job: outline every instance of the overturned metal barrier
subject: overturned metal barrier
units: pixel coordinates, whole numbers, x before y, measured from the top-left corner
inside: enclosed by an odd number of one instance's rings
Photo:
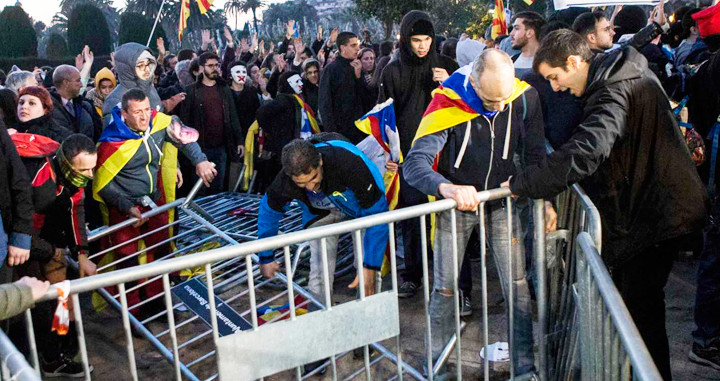
[[[40,378],[38,374],[28,363],[22,353],[18,351],[10,340],[1,329],[0,332],[0,365],[2,372],[0,375],[0,379],[5,380],[30,381],[40,381]]]

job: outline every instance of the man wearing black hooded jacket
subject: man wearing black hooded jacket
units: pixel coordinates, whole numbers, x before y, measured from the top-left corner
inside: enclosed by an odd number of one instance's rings
[[[459,67],[451,58],[439,54],[436,45],[434,28],[429,15],[424,12],[415,10],[407,13],[400,24],[399,55],[390,61],[384,69],[380,78],[378,104],[392,97],[403,157],[407,157],[414,137],[423,115],[432,98],[431,93],[438,85]],[[420,224],[418,219],[401,222],[405,269],[402,274],[403,280],[399,293],[402,298],[414,295],[422,280],[421,257]],[[408,184],[400,168],[401,180],[398,208],[417,205],[427,202],[427,196]]]
[[[703,186],[686,145],[673,117],[668,99],[658,79],[650,70],[646,59],[634,48],[628,47],[606,54],[593,55],[586,40],[574,31],[559,30],[547,35],[535,56],[534,70],[548,80],[555,91],[568,89],[585,102],[582,121],[567,142],[561,146],[542,163],[512,177],[508,184],[515,195],[536,198],[549,198],[559,193],[575,182],[580,182],[600,212],[602,227],[602,256],[647,347],[663,378],[670,380],[669,346],[665,329],[664,289],[681,238],[702,228],[705,223],[707,202]]]

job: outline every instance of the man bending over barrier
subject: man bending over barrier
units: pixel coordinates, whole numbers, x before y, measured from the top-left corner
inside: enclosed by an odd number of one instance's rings
[[[459,211],[456,211],[458,264],[462,262],[468,240],[473,229],[479,222],[475,212],[479,203],[478,191],[496,188],[515,172],[513,157],[517,151],[527,163],[541,163],[545,156],[543,119],[537,92],[526,83],[516,79],[512,61],[506,53],[496,49],[486,49],[472,64],[453,73],[435,93],[416,134],[413,146],[403,166],[408,183],[425,194],[457,200]],[[508,228],[504,199],[487,203],[487,224],[488,240],[494,255],[506,300],[508,293],[507,255],[512,255],[513,271],[514,341],[513,354],[515,375],[520,375],[534,370],[531,302],[525,270],[525,261],[520,218],[513,216],[512,254],[507,239]],[[451,210],[439,213],[435,234],[434,285],[429,310],[431,322],[433,360],[437,360],[454,331],[453,265],[452,258]],[[440,158],[434,171],[436,157]]]
[[[376,166],[356,147],[349,142],[338,140],[329,140],[316,143],[296,138],[283,148],[281,158],[283,169],[275,178],[261,202],[258,220],[258,237],[263,238],[277,235],[279,222],[283,218],[287,205],[294,200],[298,200],[303,211],[303,224],[305,228],[311,228],[388,211],[382,176]],[[380,270],[387,245],[389,230],[386,224],[367,228],[363,238],[363,263],[366,295],[374,294],[376,271]],[[311,258],[309,290],[324,303],[324,294],[320,240],[310,242]],[[327,237],[328,272],[331,294],[335,271],[338,236]],[[279,268],[279,264],[273,261],[273,251],[260,252],[260,267],[264,277],[271,278]],[[349,287],[357,287],[358,277]]]

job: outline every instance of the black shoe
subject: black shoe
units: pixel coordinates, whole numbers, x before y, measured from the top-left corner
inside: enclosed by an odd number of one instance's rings
[[[85,372],[82,364],[73,360],[69,357],[61,353],[59,359],[51,362],[47,362],[43,359],[41,362],[41,367],[43,375],[46,378],[64,377],[77,378],[85,378]],[[89,364],[89,371],[92,372],[94,368]]]
[[[469,296],[466,296],[462,290],[460,290],[460,315],[461,317],[465,317],[469,316],[473,313],[471,300]]]
[[[701,348],[698,344],[694,343],[692,349],[689,354],[689,359],[693,362],[701,365],[708,366],[716,370],[720,370],[720,347],[715,346],[711,346],[706,348]]]
[[[364,347],[358,347],[353,350],[353,358],[356,359],[364,359]],[[369,346],[369,356],[371,357],[375,354],[375,350],[373,346]]]
[[[306,375],[312,372],[318,368],[322,366],[329,360],[326,359],[322,359],[324,360],[319,360],[315,362],[304,365],[304,371],[303,375]],[[318,371],[315,375],[322,375],[326,373],[329,366],[325,366],[325,367]]]
[[[398,298],[409,298],[414,296],[420,288],[422,286],[412,281],[404,281],[401,285],[398,290]]]

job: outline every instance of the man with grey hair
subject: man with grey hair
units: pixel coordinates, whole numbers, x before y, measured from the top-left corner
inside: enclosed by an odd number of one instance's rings
[[[527,163],[542,163],[545,158],[543,118],[537,91],[526,83],[516,79],[512,60],[507,54],[497,49],[485,49],[473,62],[452,74],[435,93],[416,134],[413,145],[403,165],[408,183],[425,194],[455,200],[459,206],[456,214],[458,263],[462,263],[469,237],[478,222],[476,211],[480,202],[478,191],[496,188],[516,172],[513,158],[516,153]],[[514,318],[512,355],[515,374],[519,375],[534,371],[531,299],[526,276],[522,229],[517,214],[512,220],[512,247],[508,247],[508,224],[504,199],[486,203],[488,240],[497,266],[506,300],[508,289],[508,255],[512,255],[512,274]],[[453,265],[452,256],[453,236],[451,232],[450,210],[439,214],[435,232],[434,285],[430,305],[433,359],[437,359],[454,331]],[[459,95],[461,99],[456,106],[464,111],[465,116],[451,120],[434,115],[439,109],[446,109],[448,88]],[[432,169],[437,156],[438,160],[437,170]]]
[[[7,77],[5,86],[12,91],[17,95],[19,91],[22,87],[31,86],[38,86],[38,82],[33,73],[26,71],[19,71],[11,72]]]
[[[50,91],[53,102],[53,118],[57,124],[74,132],[82,134],[96,141],[99,137],[102,130],[102,121],[89,100],[81,96],[81,91],[84,87],[80,72],[76,67],[69,65],[60,65],[54,70],[52,78],[55,89]]]

